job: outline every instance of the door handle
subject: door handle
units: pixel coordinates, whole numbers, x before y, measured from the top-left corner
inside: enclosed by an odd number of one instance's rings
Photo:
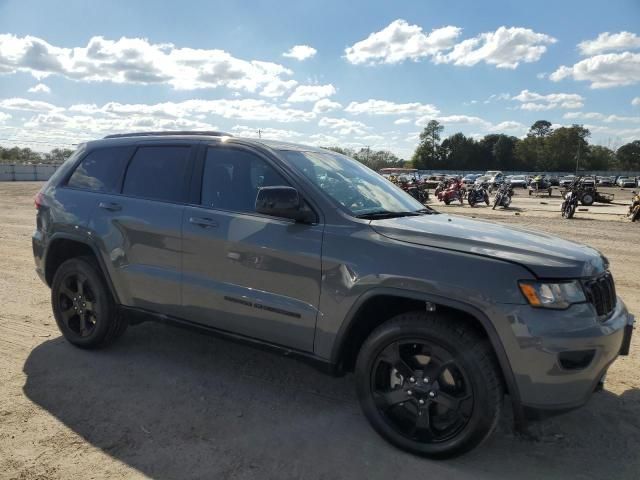
[[[119,211],[123,208],[120,204],[113,202],[100,202],[99,205],[100,208],[105,209],[111,211]]]
[[[190,223],[197,225],[204,228],[217,227],[218,223],[212,219],[211,218],[201,217],[190,217],[189,220]]]

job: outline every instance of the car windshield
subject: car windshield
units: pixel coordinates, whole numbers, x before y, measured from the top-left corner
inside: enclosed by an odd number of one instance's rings
[[[426,208],[419,202],[386,179],[357,161],[343,155],[331,152],[307,151],[286,151],[280,152],[289,162],[293,168],[299,171],[315,185],[355,216],[359,216],[373,213],[405,213],[422,211]]]

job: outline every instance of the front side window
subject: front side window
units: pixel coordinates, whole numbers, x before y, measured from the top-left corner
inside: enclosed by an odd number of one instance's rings
[[[92,151],[82,160],[69,179],[67,185],[71,187],[100,192],[112,193],[119,191],[119,182],[124,168],[129,157],[130,151],[130,147],[113,147]]]
[[[378,212],[401,213],[421,211],[425,208],[422,204],[380,175],[355,160],[340,154],[329,152],[303,151],[280,151],[290,164],[335,201],[347,209],[355,216]]]
[[[131,196],[173,202],[181,202],[184,197],[184,188],[190,150],[190,146],[151,146],[138,148],[127,169],[122,193]]]
[[[288,182],[272,167],[261,158],[251,153],[240,149],[216,147],[210,147],[207,152],[204,166],[201,195],[201,204],[207,207],[233,211],[251,213],[255,212],[255,202],[259,188],[267,186],[289,186]]]

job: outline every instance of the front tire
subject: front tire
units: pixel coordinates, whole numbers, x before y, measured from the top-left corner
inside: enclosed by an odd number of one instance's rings
[[[52,283],[51,294],[53,312],[57,324],[61,332],[67,341],[80,348],[91,349],[102,347],[111,343],[124,333],[128,323],[118,312],[114,301],[103,276],[95,262],[91,257],[78,257],[66,261],[57,269]]]
[[[364,343],[358,355],[355,372],[358,397],[364,412],[374,429],[384,438],[397,447],[419,455],[434,458],[444,458],[459,455],[481,444],[494,430],[501,414],[504,392],[500,373],[492,350],[487,340],[463,323],[440,315],[412,312],[399,315],[374,330]]]

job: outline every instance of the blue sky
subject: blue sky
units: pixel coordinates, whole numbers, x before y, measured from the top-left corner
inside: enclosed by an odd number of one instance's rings
[[[408,158],[415,147],[417,135],[427,121],[435,118],[446,126],[445,135],[459,131],[475,137],[498,131],[521,137],[537,119],[546,119],[557,125],[584,124],[592,131],[592,141],[614,147],[640,137],[640,4],[639,0],[593,1],[431,1],[217,2],[81,1],[52,2],[0,0],[0,145],[21,144],[43,150],[120,131],[181,128],[190,129],[218,128],[239,135],[256,135],[259,128],[268,137],[312,144],[386,148]]]

